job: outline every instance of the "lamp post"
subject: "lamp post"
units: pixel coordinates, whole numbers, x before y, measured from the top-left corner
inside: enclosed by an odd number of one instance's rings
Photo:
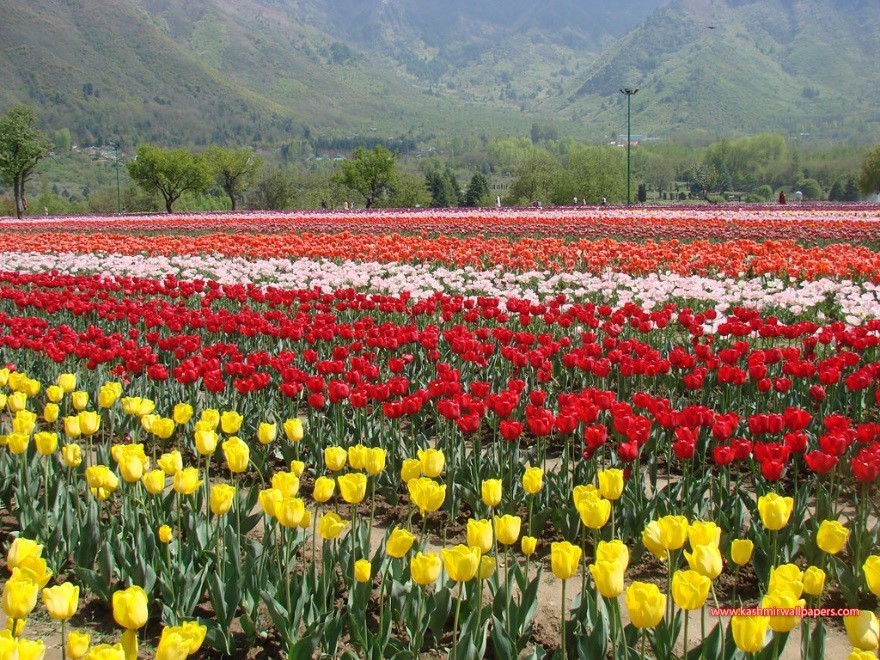
[[[117,193],[117,214],[121,213],[120,183],[119,166],[119,156],[120,144],[118,142],[111,144],[115,152],[116,183]]]
[[[631,159],[630,155],[631,143],[631,98],[638,92],[637,88],[628,88],[620,89],[620,92],[626,95],[627,99],[627,206],[631,205]]]

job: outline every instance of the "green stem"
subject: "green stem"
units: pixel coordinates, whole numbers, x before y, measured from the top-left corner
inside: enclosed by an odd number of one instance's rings
[[[687,658],[689,643],[688,627],[689,621],[689,611],[684,609],[683,613],[684,617],[683,632],[683,640],[684,658]]]
[[[459,582],[459,587],[454,618],[453,638],[452,642],[451,657],[452,660],[456,660],[457,639],[460,610],[462,595],[464,588],[464,582]]]
[[[66,640],[65,621],[63,618],[61,621],[61,648],[62,660],[66,660]]]
[[[563,580],[562,585],[561,612],[561,647],[563,660],[567,660],[566,637],[566,588],[567,580]]]
[[[646,638],[647,634],[646,629],[642,631],[641,641],[640,660],[645,660],[646,642]]]

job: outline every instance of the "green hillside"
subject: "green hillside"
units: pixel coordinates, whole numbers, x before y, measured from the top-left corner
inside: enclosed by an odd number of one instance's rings
[[[624,100],[618,89],[627,85],[641,88],[633,103],[633,132],[666,137],[695,131],[714,136],[773,131],[863,142],[880,139],[879,83],[873,74],[880,45],[880,17],[872,0],[575,0],[449,0],[443,3],[406,0],[107,0],[99,5],[83,0],[0,0],[0,44],[5,66],[0,68],[0,111],[17,101],[35,105],[46,129],[69,127],[75,142],[85,144],[156,142],[167,144],[277,144],[310,135],[399,137],[429,142],[434,136],[524,134],[537,122],[582,139],[599,140],[626,130]]]

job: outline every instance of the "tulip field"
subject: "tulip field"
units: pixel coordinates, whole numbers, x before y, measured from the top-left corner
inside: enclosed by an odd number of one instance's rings
[[[0,219],[0,580],[5,629],[0,634],[0,659],[339,658],[826,658],[835,638],[852,659],[876,658],[880,626],[880,206],[803,206],[782,207],[479,209]],[[548,611],[548,584],[558,589]]]

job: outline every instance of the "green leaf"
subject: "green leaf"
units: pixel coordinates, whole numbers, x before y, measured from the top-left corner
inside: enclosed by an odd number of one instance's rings
[[[503,622],[493,615],[492,620],[492,627],[491,636],[493,647],[494,657],[499,658],[517,658],[516,645],[504,629]]]

